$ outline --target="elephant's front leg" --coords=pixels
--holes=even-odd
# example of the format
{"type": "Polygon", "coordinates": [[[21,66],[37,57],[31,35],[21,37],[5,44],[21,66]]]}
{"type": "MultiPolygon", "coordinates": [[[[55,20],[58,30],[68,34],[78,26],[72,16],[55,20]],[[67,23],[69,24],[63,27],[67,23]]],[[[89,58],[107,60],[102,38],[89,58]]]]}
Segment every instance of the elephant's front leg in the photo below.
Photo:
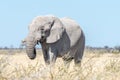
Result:
{"type": "Polygon", "coordinates": [[[49,55],[47,50],[43,50],[43,53],[45,64],[48,65],[50,64],[50,60],[49,55]]]}
{"type": "Polygon", "coordinates": [[[57,50],[54,48],[49,48],[49,52],[47,53],[49,53],[50,65],[54,65],[56,61],[57,55],[57,50]]]}
{"type": "Polygon", "coordinates": [[[42,44],[41,42],[41,45],[43,53],[44,60],[46,65],[49,65],[50,64],[50,60],[48,50],[49,49],[47,44],[43,42],[42,44]]]}

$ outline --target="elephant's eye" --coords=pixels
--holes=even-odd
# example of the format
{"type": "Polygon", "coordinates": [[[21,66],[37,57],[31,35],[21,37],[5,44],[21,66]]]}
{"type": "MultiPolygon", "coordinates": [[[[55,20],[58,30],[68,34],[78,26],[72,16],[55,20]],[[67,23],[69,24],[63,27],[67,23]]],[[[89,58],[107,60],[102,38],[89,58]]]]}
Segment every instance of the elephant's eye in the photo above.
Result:
{"type": "Polygon", "coordinates": [[[44,31],[44,29],[41,29],[42,34],[44,31]]]}
{"type": "Polygon", "coordinates": [[[37,30],[38,31],[40,31],[44,29],[39,27],[37,30]]]}
{"type": "Polygon", "coordinates": [[[43,29],[42,27],[41,31],[45,30],[43,29]]]}

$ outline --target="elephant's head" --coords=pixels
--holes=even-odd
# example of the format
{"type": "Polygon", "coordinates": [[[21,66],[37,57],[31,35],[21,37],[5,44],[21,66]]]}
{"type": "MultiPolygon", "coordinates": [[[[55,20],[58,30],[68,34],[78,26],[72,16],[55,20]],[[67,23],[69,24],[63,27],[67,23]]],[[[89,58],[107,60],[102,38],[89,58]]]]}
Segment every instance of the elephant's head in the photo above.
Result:
{"type": "Polygon", "coordinates": [[[29,26],[29,31],[28,35],[24,41],[26,44],[26,49],[27,55],[28,55],[30,59],[34,59],[36,56],[36,52],[35,45],[40,42],[41,43],[53,43],[59,40],[61,37],[64,31],[63,25],[61,21],[57,18],[53,16],[38,16],[40,17],[36,17],[29,26]]]}

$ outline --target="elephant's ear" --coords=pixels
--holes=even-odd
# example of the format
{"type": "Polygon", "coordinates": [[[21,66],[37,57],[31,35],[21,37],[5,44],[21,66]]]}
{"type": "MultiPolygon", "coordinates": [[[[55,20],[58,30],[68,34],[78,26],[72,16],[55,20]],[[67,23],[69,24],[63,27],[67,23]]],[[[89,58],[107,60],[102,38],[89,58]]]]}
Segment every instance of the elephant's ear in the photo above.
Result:
{"type": "Polygon", "coordinates": [[[57,41],[61,38],[63,33],[65,30],[62,23],[58,18],[54,18],[53,22],[51,26],[50,35],[47,37],[46,42],[47,43],[53,43],[57,41]]]}

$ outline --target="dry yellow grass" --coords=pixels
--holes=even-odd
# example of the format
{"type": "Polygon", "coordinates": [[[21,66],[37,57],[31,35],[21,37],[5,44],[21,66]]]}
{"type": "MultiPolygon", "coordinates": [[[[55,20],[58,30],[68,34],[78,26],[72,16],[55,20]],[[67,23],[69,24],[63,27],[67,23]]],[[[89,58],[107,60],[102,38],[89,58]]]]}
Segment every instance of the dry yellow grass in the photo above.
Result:
{"type": "Polygon", "coordinates": [[[17,53],[16,51],[13,55],[5,54],[3,53],[10,53],[6,51],[0,51],[0,80],[119,80],[120,78],[120,54],[104,53],[103,54],[93,53],[85,52],[82,62],[81,67],[74,67],[74,62],[71,62],[70,68],[68,69],[65,68],[63,63],[62,59],[58,58],[54,67],[54,68],[47,67],[45,66],[43,58],[41,54],[39,52],[35,60],[31,60],[27,57],[26,53],[22,52],[17,53]]]}

